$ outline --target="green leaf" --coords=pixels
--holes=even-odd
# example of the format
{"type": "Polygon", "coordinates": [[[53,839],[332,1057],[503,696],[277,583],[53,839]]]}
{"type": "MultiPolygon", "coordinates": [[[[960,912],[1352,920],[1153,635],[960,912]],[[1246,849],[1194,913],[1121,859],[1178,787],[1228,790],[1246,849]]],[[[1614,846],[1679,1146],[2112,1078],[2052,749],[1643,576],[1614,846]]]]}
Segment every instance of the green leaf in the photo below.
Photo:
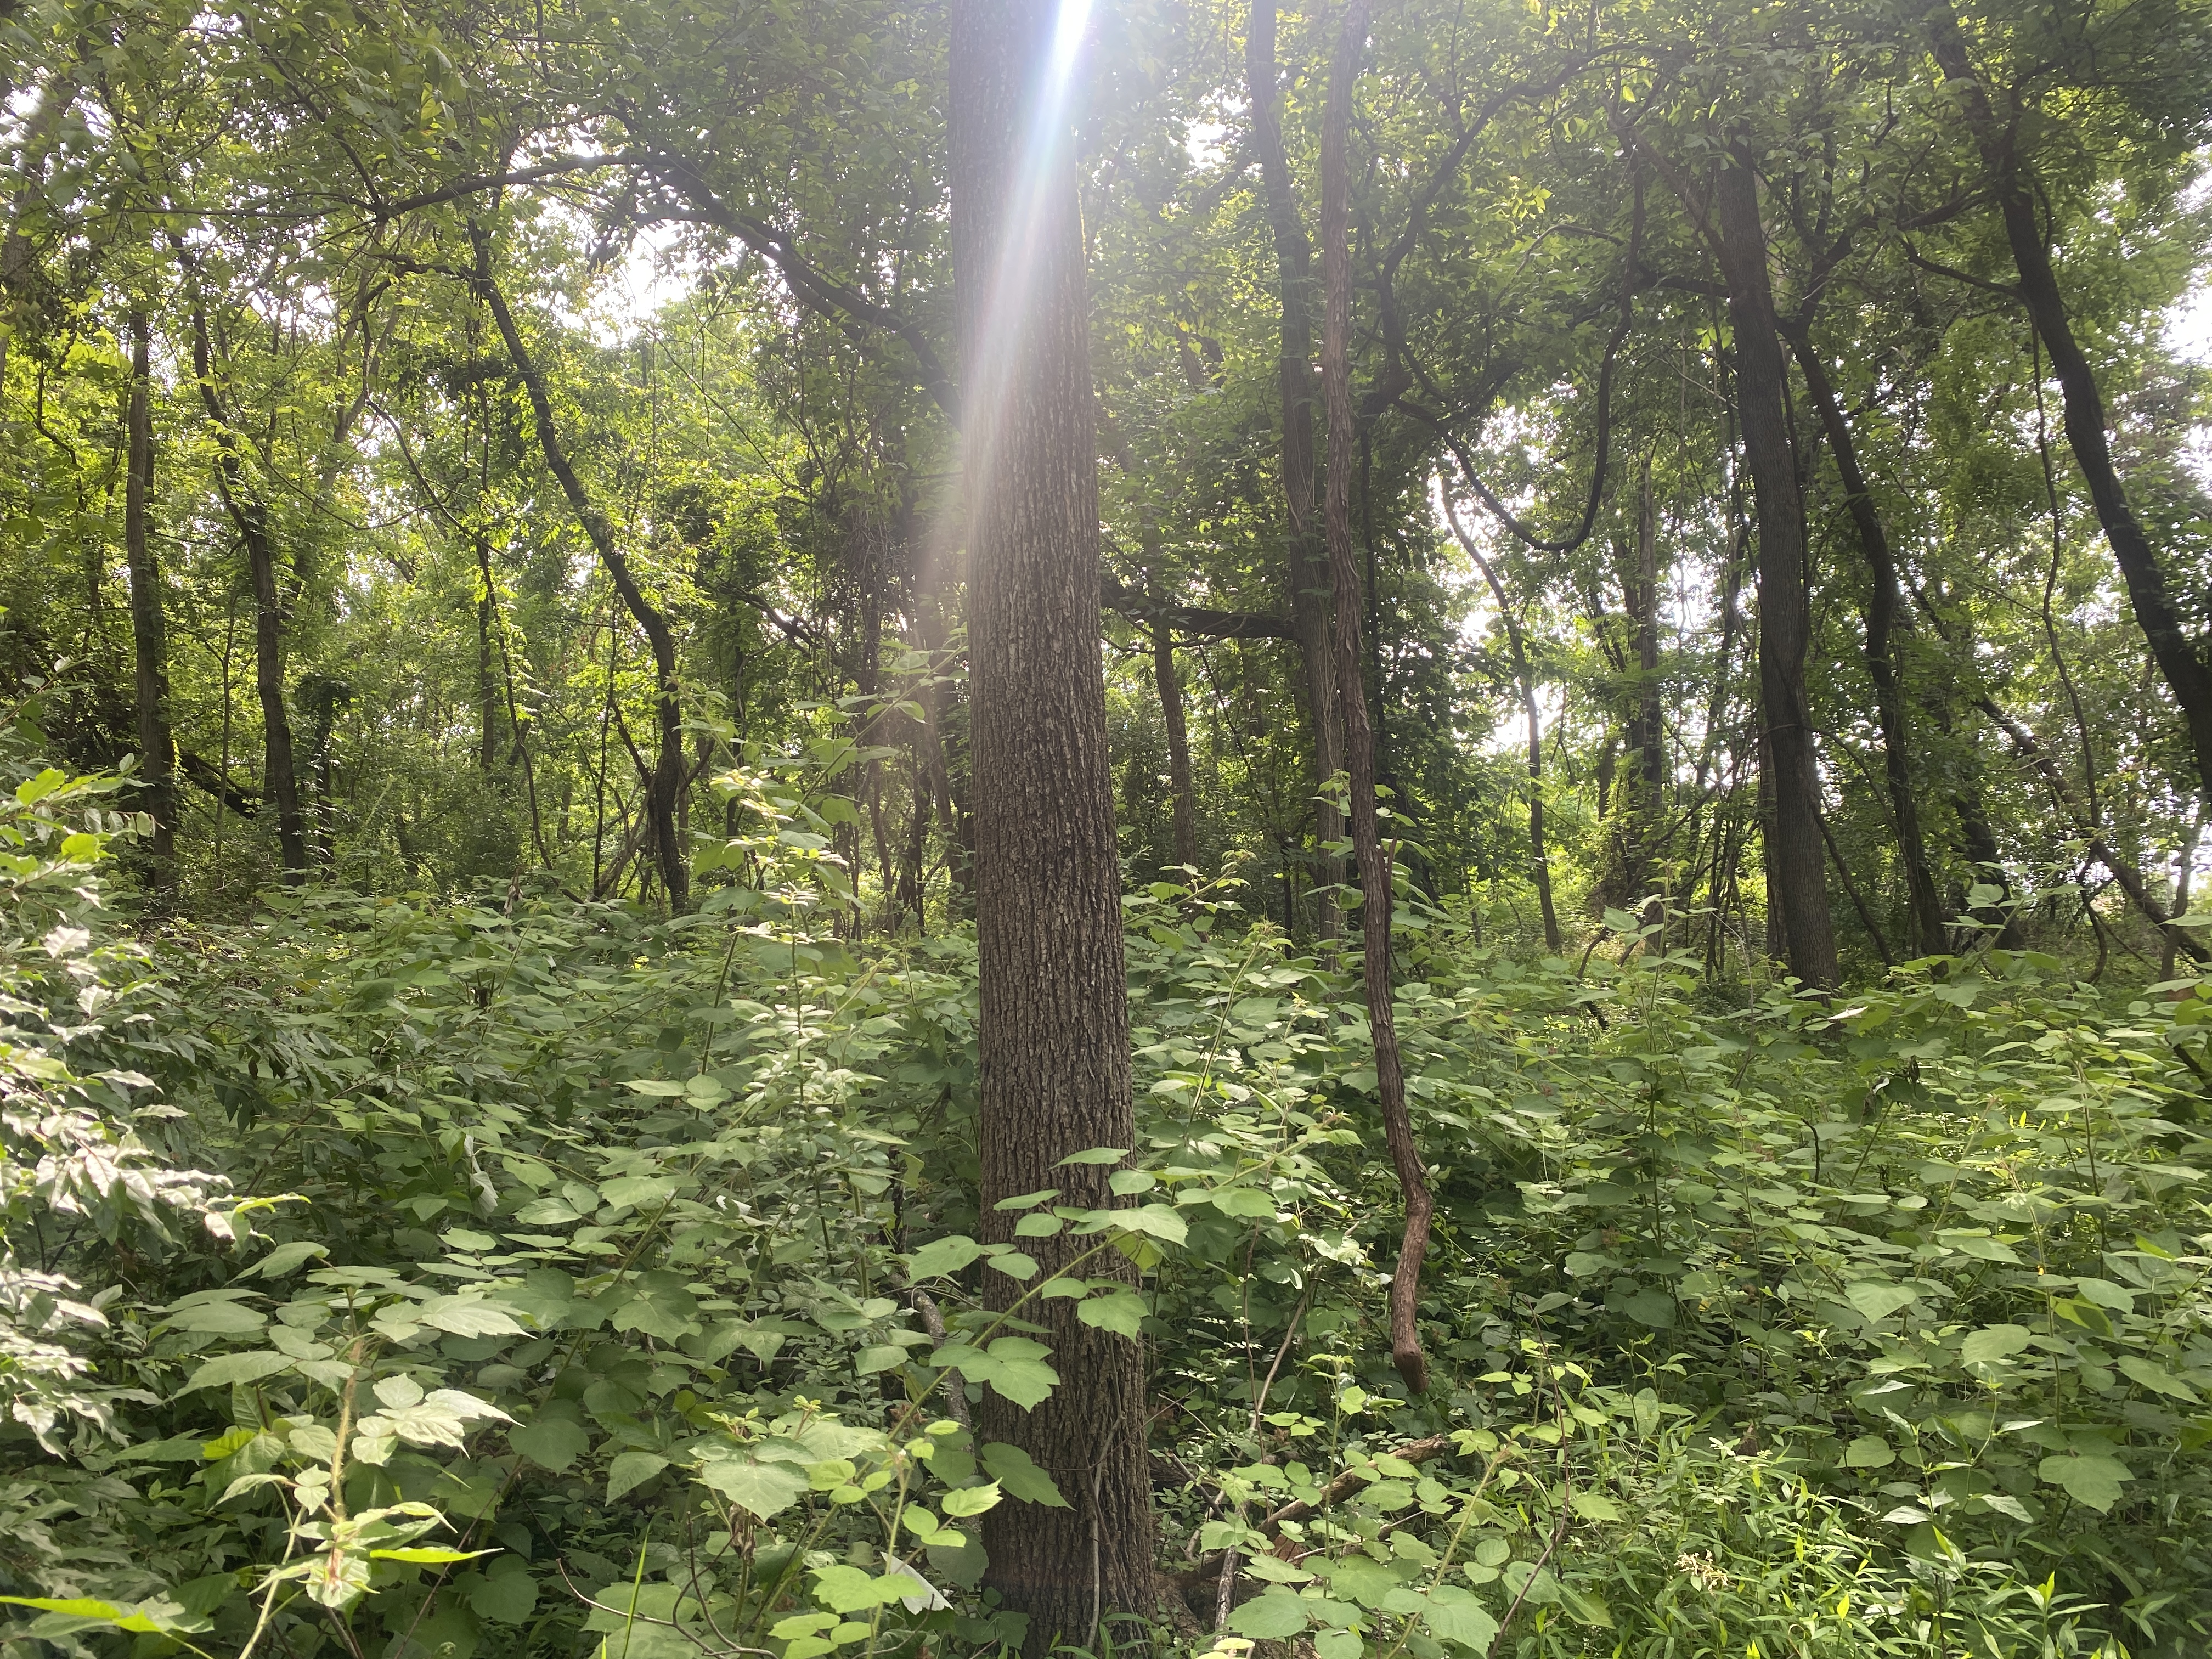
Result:
{"type": "Polygon", "coordinates": [[[1208,1195],[1209,1201],[1221,1213],[1232,1217],[1271,1218],[1277,1213],[1277,1206],[1271,1194],[1252,1186],[1231,1186],[1213,1189],[1208,1195]]]}
{"type": "MultiPolygon", "coordinates": [[[[1146,1235],[1176,1245],[1187,1242],[1188,1226],[1183,1217],[1171,1206],[1158,1203],[1105,1212],[1104,1224],[1126,1231],[1146,1235]]],[[[1097,1227],[1086,1224],[1085,1231],[1097,1231],[1097,1227]]]]}
{"type": "Polygon", "coordinates": [[[1004,1443],[990,1443],[982,1447],[980,1458],[984,1468],[1006,1492],[1017,1499],[1048,1507],[1066,1508],[1070,1507],[1049,1474],[1034,1462],[1030,1454],[1021,1448],[1004,1443]]]}
{"type": "Polygon", "coordinates": [[[1601,1493],[1579,1488],[1574,1493],[1571,1501],[1571,1507],[1576,1515],[1583,1519],[1601,1522],[1618,1522],[1622,1519],[1622,1513],[1618,1505],[1611,1498],[1601,1493]]]}
{"type": "Polygon", "coordinates": [[[878,1577],[854,1566],[841,1564],[812,1570],[816,1583],[813,1593],[817,1601],[833,1611],[848,1613],[869,1609],[902,1598],[913,1592],[912,1581],[893,1574],[878,1577]]]}
{"type": "Polygon", "coordinates": [[[618,1454],[610,1463],[605,1501],[611,1503],[651,1480],[669,1466],[669,1459],[652,1453],[633,1450],[618,1454]]]}
{"type": "Polygon", "coordinates": [[[1020,1281],[1025,1281],[1039,1272],[1039,1265],[1032,1256],[1017,1250],[1007,1249],[996,1251],[988,1258],[986,1265],[1020,1281]]]}
{"type": "Polygon", "coordinates": [[[699,1481],[725,1496],[759,1520],[767,1520],[787,1508],[811,1489],[805,1473],[793,1465],[730,1457],[711,1457],[702,1464],[699,1481]]]}
{"type": "Polygon", "coordinates": [[[96,1620],[133,1633],[154,1633],[169,1627],[167,1621],[158,1622],[136,1605],[113,1603],[90,1598],[61,1598],[0,1595],[0,1604],[21,1606],[67,1617],[96,1620]]]}
{"type": "Polygon", "coordinates": [[[1425,1620],[1431,1635],[1486,1655],[1498,1633],[1498,1625],[1484,1604],[1470,1592],[1455,1586],[1442,1586],[1430,1593],[1425,1620]]]}
{"type": "Polygon", "coordinates": [[[864,1376],[896,1369],[905,1362],[906,1354],[904,1348],[896,1344],[863,1346],[855,1357],[855,1370],[857,1375],[864,1376]]]}
{"type": "Polygon", "coordinates": [[[619,1177],[601,1183],[599,1190],[601,1197],[609,1206],[641,1209],[657,1208],[674,1194],[678,1182],[672,1177],[629,1176],[619,1177]]]}
{"type": "Polygon", "coordinates": [[[1000,1484],[994,1481],[983,1485],[951,1490],[943,1495],[939,1505],[947,1516],[957,1518],[967,1518],[983,1513],[997,1505],[1004,1494],[1000,1484]]]}
{"type": "Polygon", "coordinates": [[[964,1269],[983,1254],[981,1244],[966,1236],[952,1235],[933,1241],[905,1257],[910,1275],[915,1280],[949,1275],[964,1269]]]}
{"type": "Polygon", "coordinates": [[[1872,1470],[1888,1467],[1897,1462],[1895,1451],[1881,1436],[1866,1435],[1855,1438],[1846,1449],[1842,1462],[1844,1468],[1872,1470]]]}
{"type": "Polygon", "coordinates": [[[468,1605],[479,1617],[497,1623],[513,1625],[523,1623],[537,1606],[539,1587],[525,1565],[510,1554],[492,1565],[480,1583],[471,1588],[467,1598],[468,1605]]]}
{"type": "Polygon", "coordinates": [[[2043,1458],[2038,1469],[2042,1480],[2062,1487],[2074,1500],[2100,1513],[2107,1512],[2121,1496],[2121,1484],[2133,1478],[2132,1472],[2118,1459],[2106,1455],[2074,1453],[2043,1458]]]}
{"type": "Polygon", "coordinates": [[[477,1559],[485,1555],[501,1553],[494,1549],[464,1551],[433,1547],[404,1547],[392,1549],[372,1549],[368,1553],[371,1559],[392,1560],[421,1565],[444,1565],[477,1559]]]}
{"type": "Polygon", "coordinates": [[[2027,1348],[2032,1333],[2020,1325],[2006,1323],[1986,1328],[1967,1334],[1961,1344],[1961,1361],[1970,1365],[1993,1364],[2027,1348]]]}
{"type": "Polygon", "coordinates": [[[524,1328],[504,1307],[481,1298],[455,1296],[437,1297],[416,1310],[412,1316],[416,1322],[457,1336],[471,1337],[526,1334],[524,1328]]]}
{"type": "Polygon", "coordinates": [[[234,1335],[259,1333],[267,1324],[267,1316],[258,1310],[234,1301],[209,1301],[179,1310],[161,1322],[170,1329],[196,1334],[234,1335]]]}
{"type": "Polygon", "coordinates": [[[201,1364],[179,1393],[186,1395],[204,1389],[255,1382],[291,1369],[294,1362],[284,1354],[264,1351],[227,1354],[201,1364]]]}
{"type": "Polygon", "coordinates": [[[1658,1329],[1671,1329],[1675,1321],[1675,1306],[1673,1297],[1663,1291],[1648,1287],[1637,1291],[1622,1304],[1622,1310],[1639,1323],[1658,1329]]]}
{"type": "Polygon", "coordinates": [[[2146,1389],[2191,1404],[2200,1403],[2200,1396],[2190,1384],[2154,1362],[2136,1355],[2124,1355],[2115,1362],[2118,1370],[2146,1389]]]}
{"type": "Polygon", "coordinates": [[[280,1278],[291,1273],[309,1260],[326,1258],[329,1253],[326,1245],[309,1241],[294,1241],[278,1246],[265,1256],[242,1270],[237,1276],[241,1279],[255,1277],[280,1278]]]}
{"type": "Polygon", "coordinates": [[[1107,1148],[1092,1148],[1070,1155],[1060,1160],[1055,1166],[1110,1164],[1119,1163],[1128,1155],[1127,1149],[1107,1148]]]}
{"type": "Polygon", "coordinates": [[[1297,1635],[1306,1630],[1309,1621],[1308,1603],[1294,1594],[1280,1589],[1272,1589],[1231,1612],[1227,1626],[1237,1633],[1257,1640],[1279,1640],[1297,1635]]]}
{"type": "Polygon", "coordinates": [[[1089,1297],[1077,1304],[1077,1316],[1083,1323],[1132,1338],[1139,1337],[1142,1321],[1148,1310],[1143,1296],[1131,1291],[1114,1291],[1103,1296],[1089,1297]]]}
{"type": "Polygon", "coordinates": [[[1920,1298],[1922,1293],[1915,1287],[1875,1280],[1861,1280],[1847,1286],[1844,1294],[1850,1304],[1869,1322],[1879,1322],[1920,1298]]]}
{"type": "Polygon", "coordinates": [[[511,1447],[533,1462],[554,1473],[563,1473],[589,1449],[590,1437],[583,1425],[568,1418],[541,1416],[529,1425],[509,1430],[507,1437],[511,1447]]]}

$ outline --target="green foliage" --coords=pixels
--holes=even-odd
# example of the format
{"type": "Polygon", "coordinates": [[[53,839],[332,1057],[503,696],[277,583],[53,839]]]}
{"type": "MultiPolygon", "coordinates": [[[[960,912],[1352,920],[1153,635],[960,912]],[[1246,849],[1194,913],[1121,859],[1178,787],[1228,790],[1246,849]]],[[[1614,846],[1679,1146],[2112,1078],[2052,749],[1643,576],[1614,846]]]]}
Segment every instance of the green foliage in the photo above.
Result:
{"type": "Polygon", "coordinates": [[[395,1644],[393,1651],[769,1650],[787,1658],[1000,1640],[972,1519],[995,1504],[1076,1501],[1014,1447],[975,1443],[960,1417],[988,1389],[1030,1406],[1059,1380],[1023,1309],[1061,1296],[1151,1355],[1169,1535],[1187,1538],[1207,1626],[1219,1551],[1237,1551],[1239,1591],[1215,1651],[1310,1633],[1319,1654],[1659,1653],[1687,1638],[1776,1654],[2182,1653],[2202,1638],[2211,1377],[2198,1112],[2206,998],[2113,1002],[2021,955],[1929,964],[1840,1006],[1778,991],[1719,1007],[1656,923],[1619,960],[1521,963],[1412,905],[1400,1006],[1419,1127],[1443,1207],[1422,1310],[1439,1381],[1426,1401],[1403,1398],[1377,1324],[1395,1214],[1358,1007],[1337,972],[1239,912],[1236,884],[1155,888],[1128,901],[1142,1139],[1112,1182],[1127,1207],[1093,1213],[1023,1194],[1015,1245],[975,1242],[972,948],[959,939],[858,951],[811,929],[840,914],[789,786],[759,770],[726,781],[759,885],[675,927],[543,893],[434,909],[325,895],[250,929],[183,928],[130,947],[97,906],[108,782],[38,773],[14,797],[9,1224],[14,1431],[4,1567],[18,1639],[94,1653],[109,1630],[214,1653],[395,1644]],[[1018,1241],[1066,1231],[1135,1261],[1143,1282],[1038,1275],[1018,1241]],[[1021,1299],[988,1310],[986,1274],[1012,1279],[1021,1299]]]}

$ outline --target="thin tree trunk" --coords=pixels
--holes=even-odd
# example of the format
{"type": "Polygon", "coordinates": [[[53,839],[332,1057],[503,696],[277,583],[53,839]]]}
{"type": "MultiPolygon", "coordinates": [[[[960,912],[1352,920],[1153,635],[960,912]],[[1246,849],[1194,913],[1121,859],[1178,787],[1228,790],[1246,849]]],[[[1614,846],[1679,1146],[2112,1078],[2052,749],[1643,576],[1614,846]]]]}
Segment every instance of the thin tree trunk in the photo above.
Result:
{"type": "Polygon", "coordinates": [[[255,599],[256,688],[264,724],[264,798],[276,805],[280,855],[285,883],[295,886],[305,883],[310,864],[285,696],[281,603],[276,580],[276,555],[267,508],[248,479],[241,445],[214,377],[211,349],[204,303],[196,301],[191,313],[195,378],[217,442],[217,490],[246,549],[255,599]]]}
{"type": "MultiPolygon", "coordinates": [[[[971,609],[970,684],[979,983],[980,1195],[985,1237],[1010,1240],[1015,1217],[995,1207],[1002,1198],[1055,1187],[1064,1205],[1109,1206],[1110,1165],[1060,1164],[1089,1148],[1133,1146],[1125,961],[1099,638],[1097,450],[1071,112],[1062,100],[1075,66],[1052,49],[1060,7],[1048,0],[955,0],[951,15],[950,171],[956,310],[960,331],[971,609]]],[[[1025,1309],[1045,1329],[1060,1386],[1026,1413],[988,1393],[979,1415],[982,1437],[1020,1446],[1060,1484],[1067,1509],[1006,1500],[985,1516],[986,1583],[1030,1620],[1024,1652],[1040,1659],[1059,1644],[1094,1645],[1106,1613],[1152,1613],[1157,1601],[1143,1355],[1136,1341],[1082,1324],[1066,1298],[1025,1309]]],[[[1064,1237],[1024,1241],[1048,1277],[1082,1248],[1064,1237]]],[[[1085,1273],[1135,1273],[1112,1251],[1085,1273]]],[[[1012,1282],[994,1273],[994,1294],[1006,1299],[1012,1282]]]]}
{"type": "MultiPolygon", "coordinates": [[[[2207,817],[2204,804],[2201,801],[2188,836],[2180,850],[2171,915],[2178,919],[2189,914],[2191,885],[2197,847],[2203,838],[2207,817]]],[[[2177,950],[2176,935],[2179,929],[2167,928],[2160,974],[2160,981],[2171,981],[2175,975],[2177,950]]]]}
{"type": "Polygon", "coordinates": [[[1760,719],[1771,764],[1773,830],[1767,848],[1772,892],[1781,907],[1784,939],[1790,969],[1809,986],[1826,989],[1838,983],[1838,968],[1826,890],[1820,823],[1820,786],[1805,675],[1809,633],[1803,512],[1784,403],[1784,361],[1778,332],[1753,159],[1740,143],[1723,161],[1716,187],[1723,267],[1734,329],[1736,397],[1747,465],[1752,474],[1759,542],[1760,719]]]}
{"type": "Polygon", "coordinates": [[[1839,399],[1808,332],[1799,329],[1790,340],[1840,475],[1846,501],[1869,572],[1869,599],[1864,616],[1867,664],[1883,738],[1885,776],[1906,886],[1913,947],[1921,955],[1944,951],[1950,921],[1929,869],[1911,770],[1911,744],[1906,706],[1893,648],[1902,597],[1894,560],[1881,517],[1856,454],[1855,441],[1839,399]]]}
{"type": "Polygon", "coordinates": [[[2118,854],[2091,817],[2063,770],[2033,734],[1988,696],[1976,697],[1974,705],[2004,732],[2019,756],[2042,778],[2056,805],[2071,822],[2069,834],[2081,842],[2089,855],[2106,866],[2130,902],[2167,939],[2197,963],[2212,958],[2212,955],[2191,936],[2191,930],[2172,926],[2168,912],[2157,902],[2141,871],[2118,854]]]}
{"type": "Polygon", "coordinates": [[[2179,706],[2203,788],[2212,793],[2212,671],[2198,642],[2191,637],[2144,529],[2132,510],[2112,458],[2106,416],[2095,372],[2075,338],[2037,210],[2032,179],[2018,151],[2016,126],[1999,119],[1971,62],[1968,48],[1948,0],[1935,0],[1923,12],[1934,54],[1947,82],[1959,89],[1961,107],[1997,198],[2006,235],[2020,278],[2020,296],[2046,350],[2063,395],[2063,424],[2152,656],[2179,706]]]}
{"type": "Polygon", "coordinates": [[[497,750],[497,691],[494,672],[494,586],[488,539],[480,530],[473,536],[480,586],[477,609],[477,685],[479,712],[478,768],[488,775],[495,769],[497,750]]]}
{"type": "Polygon", "coordinates": [[[144,311],[133,309],[128,319],[132,368],[126,416],[125,546],[135,660],[136,727],[144,807],[155,823],[150,843],[153,887],[158,902],[165,906],[174,901],[178,878],[174,840],[178,794],[175,781],[175,750],[168,717],[169,684],[166,651],[166,619],[158,560],[149,538],[150,495],[153,480],[154,451],[150,403],[149,325],[144,311]]]}
{"type": "MultiPolygon", "coordinates": [[[[1341,729],[1329,632],[1330,562],[1315,518],[1312,311],[1312,255],[1293,191],[1278,106],[1276,47],[1278,9],[1273,0],[1254,0],[1246,47],[1253,140],[1259,155],[1277,262],[1280,304],[1279,365],[1282,419],[1281,475],[1286,503],[1286,562],[1293,625],[1303,667],[1303,690],[1313,729],[1314,771],[1317,788],[1324,788],[1342,768],[1341,729]]],[[[1325,799],[1317,805],[1316,841],[1322,846],[1342,839],[1343,815],[1325,799]]],[[[1340,925],[1334,896],[1324,890],[1317,903],[1316,927],[1322,937],[1334,939],[1340,925]]],[[[1324,855],[1320,866],[1328,889],[1343,882],[1340,860],[1324,855]]]]}
{"type": "Polygon", "coordinates": [[[690,866],[678,823],[678,805],[686,779],[678,665],[674,635],[666,617],[640,587],[619,545],[614,527],[596,506],[568,460],[559,437],[545,381],[522,340],[505,298],[491,275],[489,239],[481,225],[471,220],[468,228],[475,252],[474,286],[485,301],[530,401],[542,453],[629,613],[646,635],[656,669],[656,752],[647,781],[645,811],[653,858],[673,915],[690,909],[690,866]]]}
{"type": "Polygon", "coordinates": [[[1542,727],[1533,672],[1523,632],[1497,571],[1459,520],[1448,486],[1442,494],[1448,521],[1462,547],[1474,562],[1492,592],[1507,635],[1517,690],[1524,714],[1526,769],[1529,781],[1528,820],[1532,877],[1536,887],[1547,948],[1556,955],[1563,950],[1563,936],[1558,920],[1550,873],[1543,787],[1542,727]]]}
{"type": "Polygon", "coordinates": [[[1183,694],[1176,663],[1171,635],[1164,622],[1152,629],[1152,645],[1155,684],[1161,706],[1167,744],[1175,859],[1180,866],[1196,866],[1198,856],[1195,811],[1183,694]]]}
{"type": "Polygon", "coordinates": [[[1323,522],[1334,587],[1334,669],[1349,772],[1352,836],[1360,884],[1363,979],[1376,1069],[1376,1090],[1389,1151],[1406,1206],[1404,1232],[1389,1297],[1393,1361],[1411,1394],[1425,1393],[1429,1372],[1417,1325],[1419,1282],[1434,1206],[1410,1119],[1395,1024],[1391,963],[1392,869],[1381,842],[1376,788],[1374,742],[1361,671],[1360,581],[1353,557],[1350,501],[1356,433],[1350,370],[1351,296],[1347,148],[1351,105],[1367,34],[1369,0],[1352,0],[1342,23],[1330,74],[1322,143],[1322,249],[1326,306],[1322,367],[1328,423],[1323,522]]]}
{"type": "Polygon", "coordinates": [[[1638,514],[1633,567],[1621,571],[1624,609],[1630,623],[1635,678],[1625,743],[1626,762],[1615,834],[1620,851],[1615,888],[1624,907],[1643,896],[1652,880],[1654,862],[1659,856],[1664,806],[1665,727],[1659,672],[1658,599],[1656,508],[1650,485],[1649,453],[1643,458],[1638,474],[1638,514]]]}

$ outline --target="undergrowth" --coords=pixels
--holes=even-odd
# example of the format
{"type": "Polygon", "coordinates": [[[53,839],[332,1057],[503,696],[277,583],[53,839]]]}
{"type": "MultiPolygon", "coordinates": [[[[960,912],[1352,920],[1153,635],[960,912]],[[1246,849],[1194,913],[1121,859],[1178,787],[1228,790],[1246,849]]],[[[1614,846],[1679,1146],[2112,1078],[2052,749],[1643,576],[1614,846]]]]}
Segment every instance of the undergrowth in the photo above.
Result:
{"type": "Polygon", "coordinates": [[[4,1264],[0,1264],[0,1579],[24,1653],[416,1656],[889,1655],[988,1649],[1021,1633],[983,1591],[971,1519],[994,1504],[1080,1503],[1012,1447],[974,1443],[967,1407],[986,1389],[1033,1402],[1059,1380],[1020,1314],[985,1311],[985,1274],[1004,1274],[1146,1348],[1166,1603],[1155,1622],[1060,1634],[1075,1646],[1309,1642],[1316,1656],[2191,1655],[2212,1643],[2203,1109],[2212,991],[2195,981],[2115,996],[2031,954],[1929,960],[1834,1004],[1770,984],[1715,991],[1655,921],[1575,962],[1482,947],[1454,917],[1404,899],[1400,1018],[1419,1129],[1441,1205],[1421,1309],[1437,1381],[1406,1399],[1379,1323],[1398,1218],[1354,981],[1238,908],[1235,880],[1138,891],[1127,902],[1141,1133],[1108,1212],[1026,1198],[1022,1237],[1072,1229],[1137,1261],[1144,1284],[1038,1273],[1017,1246],[976,1244],[973,940],[962,936],[842,943],[823,772],[768,755],[724,781],[738,825],[700,914],[673,923],[520,883],[452,905],[277,894],[252,926],[125,927],[99,867],[131,827],[104,781],[25,769],[5,805],[4,1264]]]}

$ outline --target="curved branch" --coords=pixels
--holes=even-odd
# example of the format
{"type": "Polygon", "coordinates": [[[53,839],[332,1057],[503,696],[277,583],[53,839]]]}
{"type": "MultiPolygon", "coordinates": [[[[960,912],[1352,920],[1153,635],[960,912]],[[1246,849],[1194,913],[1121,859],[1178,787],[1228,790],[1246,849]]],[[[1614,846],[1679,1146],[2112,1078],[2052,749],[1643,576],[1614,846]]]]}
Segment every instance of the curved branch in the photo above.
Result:
{"type": "Polygon", "coordinates": [[[1472,491],[1509,532],[1536,552],[1563,553],[1577,549],[1591,533],[1602,501],[1612,435],[1612,387],[1618,354],[1632,326],[1645,216],[1645,203],[1642,173],[1632,166],[1633,200],[1630,235],[1625,258],[1618,319],[1601,360],[1595,392],[1598,404],[1592,472],[1580,523],[1568,536],[1546,539],[1520,520],[1481,478],[1467,448],[1450,430],[1444,418],[1400,396],[1395,404],[1433,430],[1455,456],[1472,491]]]}

